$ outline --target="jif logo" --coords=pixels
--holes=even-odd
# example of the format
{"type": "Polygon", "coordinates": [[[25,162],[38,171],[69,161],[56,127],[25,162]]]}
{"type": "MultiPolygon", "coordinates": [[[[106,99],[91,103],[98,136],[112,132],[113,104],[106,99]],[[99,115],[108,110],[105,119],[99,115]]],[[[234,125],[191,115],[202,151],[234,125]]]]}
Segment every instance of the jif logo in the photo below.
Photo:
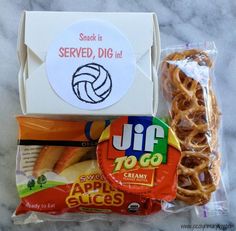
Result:
{"type": "Polygon", "coordinates": [[[163,127],[156,125],[151,125],[147,127],[145,132],[144,126],[141,124],[136,124],[135,126],[131,124],[124,124],[123,127],[123,132],[122,136],[113,135],[113,147],[117,149],[123,151],[128,149],[131,148],[136,151],[138,151],[153,152],[155,143],[156,144],[158,144],[158,138],[164,138],[164,131],[163,127]]]}

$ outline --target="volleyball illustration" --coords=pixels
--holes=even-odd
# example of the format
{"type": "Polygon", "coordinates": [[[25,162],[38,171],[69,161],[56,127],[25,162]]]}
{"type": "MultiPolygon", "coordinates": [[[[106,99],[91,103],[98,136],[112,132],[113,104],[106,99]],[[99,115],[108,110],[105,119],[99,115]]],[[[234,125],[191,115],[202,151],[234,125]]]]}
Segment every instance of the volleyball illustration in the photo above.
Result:
{"type": "Polygon", "coordinates": [[[109,73],[103,66],[96,63],[88,63],[88,64],[81,66],[77,69],[73,75],[72,81],[72,85],[73,91],[79,100],[80,100],[87,103],[95,104],[99,103],[103,101],[108,97],[112,90],[112,82],[111,77],[109,73]]]}

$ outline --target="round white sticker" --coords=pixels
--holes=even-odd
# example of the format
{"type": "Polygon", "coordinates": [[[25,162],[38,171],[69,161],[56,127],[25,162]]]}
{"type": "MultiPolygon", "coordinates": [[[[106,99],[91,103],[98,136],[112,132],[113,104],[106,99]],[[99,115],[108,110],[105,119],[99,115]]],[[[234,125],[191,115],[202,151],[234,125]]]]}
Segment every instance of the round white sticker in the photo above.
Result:
{"type": "Polygon", "coordinates": [[[48,50],[46,61],[47,76],[51,86],[58,96],[68,103],[82,109],[89,110],[94,110],[108,107],[117,102],[125,95],[132,84],[134,80],[135,62],[135,57],[133,49],[127,38],[115,27],[111,24],[107,22],[95,20],[83,20],[71,26],[64,31],[53,41],[48,50]]]}

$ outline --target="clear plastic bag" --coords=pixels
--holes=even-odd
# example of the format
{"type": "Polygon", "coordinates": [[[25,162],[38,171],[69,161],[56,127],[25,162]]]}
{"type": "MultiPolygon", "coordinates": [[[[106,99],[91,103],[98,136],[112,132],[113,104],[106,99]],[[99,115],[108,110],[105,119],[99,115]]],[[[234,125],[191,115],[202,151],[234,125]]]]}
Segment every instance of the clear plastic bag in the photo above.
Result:
{"type": "Polygon", "coordinates": [[[176,213],[194,207],[199,216],[204,217],[227,214],[228,210],[226,187],[223,180],[227,175],[225,163],[225,157],[222,153],[221,136],[221,115],[215,89],[214,66],[217,52],[214,42],[204,42],[206,43],[188,44],[165,49],[162,52],[162,62],[160,65],[160,90],[161,94],[159,102],[167,101],[166,104],[161,105],[160,115],[166,117],[167,111],[169,112],[168,120],[171,127],[175,132],[181,144],[182,149],[181,160],[178,169],[178,177],[177,198],[173,203],[166,202],[162,202],[162,209],[167,212],[176,213]],[[221,171],[224,167],[224,177],[221,171]]]}

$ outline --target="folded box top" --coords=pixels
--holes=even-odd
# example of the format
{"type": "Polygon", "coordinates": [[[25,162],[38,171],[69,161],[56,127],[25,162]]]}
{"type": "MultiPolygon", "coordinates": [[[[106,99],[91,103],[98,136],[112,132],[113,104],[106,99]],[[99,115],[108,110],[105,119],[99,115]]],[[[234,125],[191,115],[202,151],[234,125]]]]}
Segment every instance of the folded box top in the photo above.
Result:
{"type": "Polygon", "coordinates": [[[155,113],[157,87],[154,83],[157,77],[153,74],[158,64],[160,50],[159,34],[156,16],[152,13],[112,13],[48,12],[29,12],[25,11],[23,16],[19,34],[18,49],[21,65],[19,76],[21,105],[24,113],[29,114],[84,114],[88,115],[90,110],[95,110],[96,115],[117,115],[128,114],[151,115],[155,113]],[[137,94],[141,89],[145,95],[143,99],[137,94]],[[130,105],[137,105],[136,109],[131,112],[130,105]],[[39,87],[44,90],[44,96],[38,91],[39,87]],[[40,102],[44,98],[45,104],[39,106],[40,102]]]}
{"type": "MultiPolygon", "coordinates": [[[[153,36],[154,32],[153,23],[155,17],[153,13],[114,13],[76,12],[35,12],[25,11],[25,35],[24,44],[28,47],[43,61],[45,60],[47,51],[48,48],[57,35],[61,33],[64,29],[79,21],[86,19],[94,19],[108,21],[116,27],[123,32],[134,48],[134,52],[138,60],[142,56],[153,46],[153,36]]],[[[157,46],[152,49],[158,49],[157,46]]]]}

